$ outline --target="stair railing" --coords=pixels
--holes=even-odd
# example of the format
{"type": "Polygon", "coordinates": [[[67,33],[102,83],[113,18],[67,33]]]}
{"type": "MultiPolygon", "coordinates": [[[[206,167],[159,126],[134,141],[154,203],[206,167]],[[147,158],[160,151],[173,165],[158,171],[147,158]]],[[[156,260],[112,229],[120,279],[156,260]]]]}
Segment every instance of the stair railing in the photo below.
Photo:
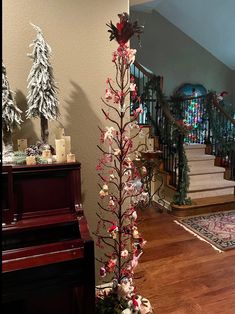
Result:
{"type": "MultiPolygon", "coordinates": [[[[132,75],[134,75],[140,97],[140,103],[145,110],[144,120],[140,118],[141,124],[149,125],[152,126],[152,134],[158,137],[158,141],[159,145],[158,149],[162,151],[163,170],[169,174],[169,184],[175,188],[177,192],[175,198],[174,203],[181,205],[190,203],[190,201],[187,197],[187,191],[189,183],[188,178],[188,171],[187,160],[184,148],[184,139],[188,132],[187,127],[178,121],[172,114],[169,107],[168,102],[162,91],[163,78],[145,70],[138,62],[135,62],[132,69],[132,75]]],[[[133,103],[131,108],[135,109],[135,107],[140,105],[137,103],[133,103]]]]}
{"type": "Polygon", "coordinates": [[[183,142],[189,144],[196,143],[207,144],[207,152],[216,156],[215,165],[226,167],[226,174],[225,172],[226,179],[235,180],[235,120],[226,112],[221,104],[217,101],[217,97],[215,93],[210,92],[207,95],[194,97],[184,97],[177,95],[171,97],[170,109],[174,117],[182,121],[190,127],[190,131],[185,138],[183,142]]]}
{"type": "Polygon", "coordinates": [[[235,181],[235,121],[225,110],[221,104],[217,99],[215,93],[209,93],[205,99],[205,106],[207,111],[208,121],[208,136],[206,140],[207,144],[210,148],[210,153],[216,156],[216,165],[219,166],[225,167],[226,171],[226,179],[233,180],[235,181]]]}

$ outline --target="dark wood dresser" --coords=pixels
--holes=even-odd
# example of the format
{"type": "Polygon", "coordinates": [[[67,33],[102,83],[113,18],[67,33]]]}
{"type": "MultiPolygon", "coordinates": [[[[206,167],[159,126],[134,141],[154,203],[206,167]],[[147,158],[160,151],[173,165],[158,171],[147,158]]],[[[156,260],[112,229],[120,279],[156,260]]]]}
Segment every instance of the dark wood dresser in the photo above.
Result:
{"type": "Polygon", "coordinates": [[[89,232],[81,203],[81,187],[80,162],[63,164],[51,164],[31,166],[20,166],[2,165],[2,184],[1,188],[2,194],[2,308],[4,314],[50,314],[74,314],[95,314],[95,286],[94,263],[94,243],[89,232]]]}

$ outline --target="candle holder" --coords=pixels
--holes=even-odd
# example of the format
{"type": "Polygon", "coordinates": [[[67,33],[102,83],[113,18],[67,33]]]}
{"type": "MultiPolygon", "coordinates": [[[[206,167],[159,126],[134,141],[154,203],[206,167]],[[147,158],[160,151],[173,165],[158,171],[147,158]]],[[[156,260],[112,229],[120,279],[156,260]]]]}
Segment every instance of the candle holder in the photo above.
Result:
{"type": "Polygon", "coordinates": [[[161,189],[163,185],[163,177],[160,171],[160,166],[162,162],[162,151],[158,150],[156,151],[141,151],[141,159],[134,160],[134,162],[139,171],[141,175],[141,180],[145,190],[148,194],[148,200],[146,203],[142,203],[140,207],[148,207],[150,206],[157,207],[160,212],[162,212],[165,205],[165,201],[164,200],[165,196],[161,193],[161,189]],[[159,184],[156,189],[152,190],[152,183],[159,182],[159,184]],[[156,196],[159,198],[157,200],[153,200],[154,196],[156,196]]]}

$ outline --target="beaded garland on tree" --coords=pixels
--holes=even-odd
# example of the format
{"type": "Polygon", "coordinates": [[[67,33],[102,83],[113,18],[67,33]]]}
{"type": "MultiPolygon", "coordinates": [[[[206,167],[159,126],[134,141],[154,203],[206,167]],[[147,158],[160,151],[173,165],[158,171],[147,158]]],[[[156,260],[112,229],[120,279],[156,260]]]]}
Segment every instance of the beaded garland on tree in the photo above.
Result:
{"type": "Polygon", "coordinates": [[[108,291],[97,293],[97,313],[152,313],[151,305],[148,300],[137,294],[133,282],[133,275],[139,259],[143,252],[142,249],[146,242],[138,231],[136,206],[138,202],[146,200],[147,194],[143,189],[138,171],[131,159],[131,154],[135,152],[132,139],[142,132],[137,122],[138,115],[142,112],[140,108],[136,109],[132,118],[128,120],[130,111],[129,96],[134,100],[138,98],[134,78],[130,76],[129,68],[135,59],[136,50],[128,47],[127,41],[135,34],[139,37],[143,29],[135,23],[130,23],[128,13],[119,14],[120,21],[115,27],[112,22],[106,25],[110,28],[110,40],[115,39],[119,44],[117,49],[111,57],[116,69],[116,75],[115,80],[108,78],[106,82],[107,86],[105,91],[105,95],[102,100],[106,108],[101,110],[111,126],[107,126],[103,129],[100,128],[101,135],[99,148],[102,154],[96,169],[101,180],[99,196],[99,212],[97,212],[98,222],[96,233],[97,239],[97,245],[101,250],[105,247],[111,251],[103,253],[103,257],[96,259],[101,263],[100,272],[101,279],[111,278],[112,286],[108,291]],[[138,132],[132,137],[128,136],[131,128],[137,128],[138,132]]]}

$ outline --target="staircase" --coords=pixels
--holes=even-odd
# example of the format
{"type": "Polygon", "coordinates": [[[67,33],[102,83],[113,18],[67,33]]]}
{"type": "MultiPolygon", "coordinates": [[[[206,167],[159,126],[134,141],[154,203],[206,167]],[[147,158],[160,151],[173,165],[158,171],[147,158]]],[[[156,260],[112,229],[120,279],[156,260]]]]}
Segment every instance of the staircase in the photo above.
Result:
{"type": "MultiPolygon", "coordinates": [[[[168,196],[171,198],[171,207],[173,215],[181,217],[215,211],[235,209],[235,197],[234,193],[235,185],[235,119],[228,114],[217,100],[215,93],[209,93],[205,95],[189,97],[175,96],[167,100],[162,92],[163,82],[163,78],[155,75],[135,61],[131,70],[137,84],[137,89],[141,95],[140,99],[140,103],[144,111],[144,115],[139,117],[139,124],[148,128],[147,133],[151,138],[155,137],[155,150],[162,150],[162,162],[161,169],[164,180],[164,190],[169,192],[168,196]],[[193,125],[185,124],[186,113],[191,114],[190,118],[197,117],[201,118],[193,125]],[[197,107],[190,108],[190,103],[197,103],[197,107]],[[209,148],[210,154],[207,154],[209,148]],[[191,198],[192,204],[189,203],[191,198]]],[[[139,104],[132,103],[131,108],[138,108],[139,104]]],[[[143,146],[149,141],[145,138],[143,146]]]]}
{"type": "Polygon", "coordinates": [[[215,156],[205,154],[206,145],[202,144],[193,144],[189,145],[184,145],[185,150],[188,162],[189,170],[189,184],[187,196],[194,200],[194,199],[210,197],[225,195],[233,195],[234,193],[235,181],[226,180],[224,177],[225,168],[216,166],[214,164],[215,160],[215,156]]]}

